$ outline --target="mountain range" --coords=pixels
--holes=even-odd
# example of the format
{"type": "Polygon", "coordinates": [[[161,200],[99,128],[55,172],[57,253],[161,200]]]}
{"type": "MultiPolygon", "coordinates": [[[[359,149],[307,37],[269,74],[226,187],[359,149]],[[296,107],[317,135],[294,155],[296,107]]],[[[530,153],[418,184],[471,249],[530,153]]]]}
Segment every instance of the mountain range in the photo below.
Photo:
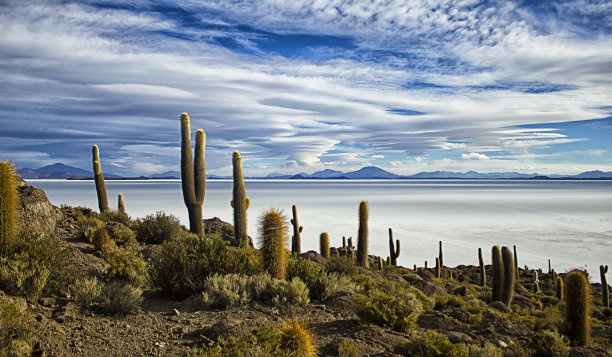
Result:
{"type": "MultiPolygon", "coordinates": [[[[473,171],[461,172],[440,171],[422,172],[407,176],[398,175],[374,166],[368,166],[355,171],[345,172],[328,169],[309,174],[302,172],[294,175],[276,174],[271,174],[264,177],[245,177],[249,179],[612,179],[612,172],[589,171],[574,175],[542,175],[535,173],[528,174],[513,172],[499,172],[481,173],[473,171]]],[[[25,168],[17,171],[23,179],[92,179],[92,172],[60,163],[56,163],[36,169],[25,168]]],[[[180,171],[168,171],[162,173],[136,177],[126,177],[132,179],[180,179],[180,171]]],[[[123,176],[105,172],[104,177],[110,179],[116,179],[127,178],[123,176]]],[[[208,179],[231,179],[231,176],[223,176],[207,175],[208,179]]]]}

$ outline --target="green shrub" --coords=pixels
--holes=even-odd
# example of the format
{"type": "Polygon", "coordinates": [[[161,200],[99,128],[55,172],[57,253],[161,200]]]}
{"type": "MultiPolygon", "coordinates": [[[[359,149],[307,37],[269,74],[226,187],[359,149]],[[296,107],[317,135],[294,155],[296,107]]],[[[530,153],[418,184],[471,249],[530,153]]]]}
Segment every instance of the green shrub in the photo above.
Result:
{"type": "Polygon", "coordinates": [[[342,295],[353,294],[356,290],[356,286],[349,277],[345,275],[341,275],[335,272],[332,272],[328,274],[324,274],[319,277],[319,286],[321,287],[321,291],[319,297],[323,301],[342,295]]]}
{"type": "Polygon", "coordinates": [[[137,287],[143,287],[148,280],[148,274],[147,267],[142,255],[134,247],[128,247],[122,248],[114,247],[105,252],[104,258],[110,266],[106,276],[106,281],[117,280],[123,280],[128,282],[137,287]]]}
{"type": "Polygon", "coordinates": [[[415,338],[409,342],[407,346],[409,351],[409,355],[413,356],[428,357],[468,357],[468,352],[464,346],[460,344],[454,344],[449,341],[447,337],[440,333],[431,330],[427,330],[424,335],[415,338]]]}
{"type": "Polygon", "coordinates": [[[333,256],[329,259],[325,261],[325,269],[329,272],[335,272],[340,274],[352,276],[358,272],[357,268],[354,264],[353,259],[349,256],[333,256]]]}
{"type": "Polygon", "coordinates": [[[33,331],[27,313],[21,312],[15,304],[0,298],[0,356],[29,356],[31,352],[31,348],[29,340],[33,331]]]}
{"type": "Polygon", "coordinates": [[[183,231],[180,236],[163,244],[161,250],[152,257],[152,284],[163,291],[179,294],[191,294],[203,291],[205,281],[211,274],[227,274],[232,273],[248,275],[258,274],[263,270],[259,252],[252,248],[238,248],[229,246],[228,243],[216,236],[202,237],[183,231]]]}
{"type": "Polygon", "coordinates": [[[77,219],[77,223],[79,227],[79,233],[80,237],[91,243],[92,243],[92,239],[95,231],[106,226],[105,222],[95,216],[82,216],[77,219]]]}
{"type": "Polygon", "coordinates": [[[315,262],[311,260],[302,258],[301,257],[291,256],[287,263],[287,278],[290,279],[296,277],[302,280],[308,287],[312,295],[313,294],[320,290],[319,278],[325,273],[321,264],[315,262]]]}
{"type": "Polygon", "coordinates": [[[225,356],[232,357],[236,356],[263,357],[276,357],[287,356],[286,352],[280,350],[280,337],[278,331],[269,327],[264,327],[253,332],[237,337],[233,337],[228,339],[218,338],[216,342],[212,343],[204,347],[197,353],[190,354],[193,357],[212,357],[225,356]]]}
{"type": "Polygon", "coordinates": [[[216,274],[206,279],[204,288],[203,299],[205,303],[209,303],[213,307],[223,309],[234,306],[249,304],[251,298],[248,283],[248,277],[236,274],[230,274],[224,275],[216,274]]]}
{"type": "Polygon", "coordinates": [[[338,348],[338,356],[341,357],[356,357],[358,356],[358,352],[356,348],[350,341],[346,339],[339,343],[338,348]]]}
{"type": "Polygon", "coordinates": [[[154,215],[147,215],[146,217],[137,219],[132,225],[132,229],[136,234],[136,238],[140,243],[157,244],[172,240],[180,235],[183,229],[178,218],[172,214],[168,215],[165,212],[159,211],[154,215]]]}
{"type": "Polygon", "coordinates": [[[127,227],[121,226],[123,227],[119,227],[110,229],[110,237],[117,245],[122,246],[133,245],[137,245],[138,243],[136,239],[136,235],[134,231],[127,227]]]}
{"type": "Polygon", "coordinates": [[[435,309],[440,309],[445,306],[461,307],[465,305],[465,301],[460,297],[455,295],[448,295],[442,296],[436,295],[434,296],[435,304],[435,309]]]}
{"type": "Polygon", "coordinates": [[[130,217],[125,213],[118,211],[113,211],[106,212],[99,215],[100,219],[105,222],[108,223],[122,223],[126,225],[130,225],[131,221],[130,217]]]}
{"type": "Polygon", "coordinates": [[[74,295],[76,303],[80,305],[84,309],[91,309],[95,304],[99,298],[102,290],[103,285],[98,282],[97,278],[93,277],[91,278],[83,278],[76,281],[74,285],[74,295]]]}
{"type": "Polygon", "coordinates": [[[121,281],[111,281],[102,288],[100,295],[95,304],[96,310],[102,312],[102,313],[123,315],[137,312],[142,301],[142,290],[128,283],[121,281]]]}
{"type": "Polygon", "coordinates": [[[469,346],[469,357],[503,357],[503,351],[499,348],[492,344],[487,342],[484,346],[480,347],[480,346],[473,345],[469,346]]]}
{"type": "Polygon", "coordinates": [[[548,357],[563,357],[568,356],[570,351],[569,342],[564,336],[560,335],[557,331],[545,330],[536,333],[532,338],[530,347],[535,351],[537,356],[548,357]]]}

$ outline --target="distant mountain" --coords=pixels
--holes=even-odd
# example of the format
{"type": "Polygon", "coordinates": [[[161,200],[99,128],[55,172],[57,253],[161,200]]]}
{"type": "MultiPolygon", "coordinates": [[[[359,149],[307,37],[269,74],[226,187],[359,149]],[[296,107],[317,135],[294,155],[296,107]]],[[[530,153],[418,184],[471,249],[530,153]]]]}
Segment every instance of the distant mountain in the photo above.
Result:
{"type": "Polygon", "coordinates": [[[178,171],[167,171],[162,173],[149,175],[148,178],[153,179],[178,179],[181,177],[181,173],[178,171]]]}
{"type": "Polygon", "coordinates": [[[580,179],[591,179],[608,178],[612,178],[612,172],[604,172],[597,170],[593,171],[588,171],[577,175],[571,176],[571,178],[580,179]]]}
{"type": "MultiPolygon", "coordinates": [[[[56,163],[54,164],[35,169],[26,168],[18,170],[18,174],[25,179],[61,179],[93,177],[93,172],[74,167],[60,163],[56,163]]],[[[108,173],[104,173],[105,177],[112,178],[119,178],[120,176],[108,173]]]]}
{"type": "Polygon", "coordinates": [[[377,167],[373,166],[368,166],[370,167],[365,167],[360,169],[356,171],[349,172],[341,175],[350,179],[394,179],[401,178],[401,176],[394,174],[377,167]]]}
{"type": "Polygon", "coordinates": [[[405,177],[405,178],[416,179],[518,179],[522,178],[527,179],[534,176],[538,176],[538,173],[529,174],[525,174],[514,172],[502,172],[480,173],[473,171],[468,171],[464,173],[460,172],[438,171],[434,171],[432,172],[423,172],[405,177]]]}
{"type": "Polygon", "coordinates": [[[318,171],[310,175],[307,175],[311,178],[331,178],[341,176],[345,173],[342,172],[337,170],[328,169],[324,169],[326,170],[318,171]]]}

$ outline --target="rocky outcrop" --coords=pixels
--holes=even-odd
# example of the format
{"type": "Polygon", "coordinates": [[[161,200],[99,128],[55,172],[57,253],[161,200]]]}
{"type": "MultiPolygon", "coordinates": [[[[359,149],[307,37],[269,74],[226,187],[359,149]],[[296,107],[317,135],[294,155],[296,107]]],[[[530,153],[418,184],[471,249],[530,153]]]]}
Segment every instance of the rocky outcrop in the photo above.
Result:
{"type": "MultiPolygon", "coordinates": [[[[223,240],[230,242],[230,245],[238,246],[235,240],[234,228],[232,224],[222,221],[219,217],[215,217],[211,219],[204,219],[204,231],[205,235],[213,234],[212,235],[218,234],[223,240]]],[[[251,237],[247,236],[249,244],[252,248],[253,245],[253,241],[251,237]]]]}
{"type": "Polygon", "coordinates": [[[25,180],[18,179],[18,189],[21,207],[20,212],[20,220],[25,226],[38,233],[50,235],[54,232],[58,221],[62,219],[62,214],[59,209],[51,204],[44,191],[28,184],[25,180]]]}

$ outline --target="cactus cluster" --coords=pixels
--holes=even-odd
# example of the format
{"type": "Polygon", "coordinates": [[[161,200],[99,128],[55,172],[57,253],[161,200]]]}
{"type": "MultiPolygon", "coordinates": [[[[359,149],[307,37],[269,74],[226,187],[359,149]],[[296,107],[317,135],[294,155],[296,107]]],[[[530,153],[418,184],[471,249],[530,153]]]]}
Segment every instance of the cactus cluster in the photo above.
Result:
{"type": "Polygon", "coordinates": [[[94,179],[95,183],[100,213],[106,213],[111,211],[108,205],[108,201],[107,194],[104,177],[101,168],[101,164],[99,156],[99,149],[97,145],[93,145],[92,150],[92,159],[94,179]]]}
{"type": "Polygon", "coordinates": [[[17,185],[14,164],[10,161],[0,161],[0,251],[4,251],[12,245],[15,239],[18,228],[18,214],[19,198],[17,190],[17,185]]]}
{"type": "Polygon", "coordinates": [[[242,168],[242,159],[239,151],[235,151],[232,158],[233,170],[233,198],[231,202],[231,206],[234,212],[234,225],[235,241],[238,246],[247,247],[248,245],[247,225],[246,212],[250,206],[250,199],[246,196],[246,192],[242,168]]]}
{"type": "MultiPolygon", "coordinates": [[[[301,234],[303,230],[303,227],[299,225],[296,205],[292,205],[292,213],[293,217],[290,221],[293,227],[292,244],[292,253],[297,255],[301,254],[301,234]]],[[[345,239],[343,236],[343,246],[345,246],[345,239]]]]}
{"type": "Polygon", "coordinates": [[[263,260],[264,269],[274,278],[279,279],[285,279],[286,269],[285,245],[286,241],[286,232],[285,219],[280,211],[274,209],[270,209],[262,213],[259,224],[260,229],[261,249],[263,260]]]}
{"type": "Polygon", "coordinates": [[[399,257],[400,253],[400,242],[398,238],[395,242],[395,247],[394,249],[393,238],[393,233],[391,228],[388,229],[389,233],[389,246],[390,254],[389,256],[391,265],[396,266],[397,264],[397,258],[399,257]]]}
{"type": "Polygon", "coordinates": [[[493,280],[492,285],[492,295],[493,301],[500,301],[510,307],[514,294],[515,276],[514,258],[513,254],[509,248],[505,246],[501,248],[496,244],[492,249],[493,280]]]}
{"type": "Polygon", "coordinates": [[[202,213],[202,206],[204,201],[206,180],[205,173],[205,133],[202,129],[198,129],[196,133],[195,154],[192,161],[190,118],[187,113],[181,113],[181,175],[183,198],[188,211],[191,232],[202,236],[204,232],[202,213]]]}
{"type": "Polygon", "coordinates": [[[357,264],[365,268],[369,268],[368,251],[368,220],[369,212],[368,203],[365,201],[361,201],[359,208],[359,219],[358,240],[358,244],[357,249],[358,253],[357,260],[357,264]]]}

